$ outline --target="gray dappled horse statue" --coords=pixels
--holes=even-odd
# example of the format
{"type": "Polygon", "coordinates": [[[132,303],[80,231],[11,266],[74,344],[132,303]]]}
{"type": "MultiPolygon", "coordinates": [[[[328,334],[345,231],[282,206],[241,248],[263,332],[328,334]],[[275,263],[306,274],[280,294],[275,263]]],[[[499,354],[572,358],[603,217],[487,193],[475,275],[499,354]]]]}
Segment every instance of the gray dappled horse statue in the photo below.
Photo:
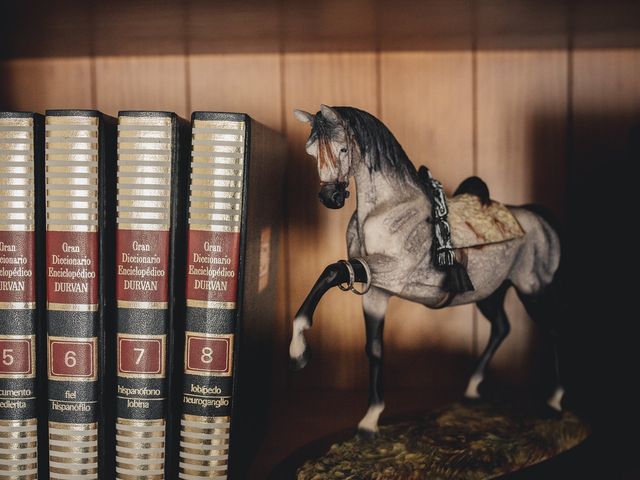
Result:
{"type": "MultiPolygon", "coordinates": [[[[458,248],[447,241],[449,225],[443,215],[442,194],[438,197],[429,186],[430,175],[424,167],[417,171],[396,139],[383,123],[370,114],[352,107],[330,107],[323,105],[316,115],[295,109],[297,119],[310,125],[311,132],[306,144],[307,153],[316,158],[321,187],[319,197],[326,207],[336,209],[344,206],[350,179],[354,178],[356,184],[357,206],[346,231],[349,258],[327,266],[316,282],[294,319],[290,353],[292,368],[298,370],[305,366],[311,355],[303,333],[311,327],[314,310],[325,292],[335,286],[362,294],[366,331],[366,351],[370,364],[369,409],[357,427],[365,434],[374,434],[378,429],[378,420],[384,408],[382,380],[383,326],[389,298],[394,295],[433,308],[475,303],[491,324],[490,338],[468,383],[466,398],[479,398],[478,387],[483,379],[485,368],[510,329],[503,303],[507,289],[513,285],[531,317],[546,326],[555,342],[554,325],[558,315],[552,282],[560,263],[560,243],[558,234],[536,207],[506,207],[491,201],[485,184],[475,176],[462,183],[456,194],[474,200],[480,210],[491,204],[499,205],[522,233],[507,240],[491,242],[467,248],[458,248]],[[440,249],[446,250],[447,244],[455,256],[455,266],[463,265],[463,279],[451,288],[448,276],[452,269],[435,261],[440,249]],[[361,291],[355,290],[354,281],[365,284],[361,291]]],[[[548,404],[559,411],[564,391],[559,380],[556,351],[556,389],[548,404]]]]}

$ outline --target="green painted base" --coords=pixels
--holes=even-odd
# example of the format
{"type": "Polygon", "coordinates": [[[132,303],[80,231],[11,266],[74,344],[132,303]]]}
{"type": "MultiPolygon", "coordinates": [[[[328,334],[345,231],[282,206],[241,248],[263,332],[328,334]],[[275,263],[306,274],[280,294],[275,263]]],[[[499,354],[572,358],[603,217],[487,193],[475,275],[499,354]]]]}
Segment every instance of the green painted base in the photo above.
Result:
{"type": "Polygon", "coordinates": [[[345,441],[334,443],[324,455],[305,462],[297,471],[297,480],[351,479],[372,480],[462,479],[487,479],[514,472],[551,458],[578,445],[588,437],[590,429],[571,412],[558,414],[534,412],[483,402],[454,404],[415,419],[381,426],[379,434],[371,440],[355,436],[345,441]]]}

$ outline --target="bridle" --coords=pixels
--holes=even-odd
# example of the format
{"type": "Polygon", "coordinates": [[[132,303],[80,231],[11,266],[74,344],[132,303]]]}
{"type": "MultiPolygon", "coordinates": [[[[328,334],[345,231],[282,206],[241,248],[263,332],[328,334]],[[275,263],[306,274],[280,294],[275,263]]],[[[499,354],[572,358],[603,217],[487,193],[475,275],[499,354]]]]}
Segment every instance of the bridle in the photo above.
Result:
{"type": "MultiPolygon", "coordinates": [[[[330,140],[323,136],[319,136],[316,141],[318,142],[318,163],[320,168],[326,165],[337,172],[337,177],[335,180],[327,181],[320,181],[320,186],[335,185],[346,190],[347,187],[349,183],[349,172],[344,180],[340,178],[340,170],[338,160],[331,146],[330,140]]],[[[353,144],[352,140],[349,135],[347,142],[348,147],[340,150],[347,154],[346,160],[349,162],[349,167],[350,169],[352,164],[353,144]]],[[[344,130],[348,133],[348,128],[344,130]]],[[[349,192],[346,191],[347,197],[349,192]]]]}

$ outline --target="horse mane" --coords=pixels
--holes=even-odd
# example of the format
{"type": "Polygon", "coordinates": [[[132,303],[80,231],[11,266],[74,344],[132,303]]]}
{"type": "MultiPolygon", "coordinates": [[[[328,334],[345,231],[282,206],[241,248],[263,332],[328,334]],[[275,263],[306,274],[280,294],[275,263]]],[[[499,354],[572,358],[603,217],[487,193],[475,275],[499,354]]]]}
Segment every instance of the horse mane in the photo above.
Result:
{"type": "MultiPolygon", "coordinates": [[[[353,107],[337,106],[332,108],[338,113],[349,129],[370,172],[381,172],[386,175],[396,176],[404,179],[417,181],[417,171],[400,144],[389,129],[378,119],[369,113],[353,107]]],[[[331,135],[336,126],[327,121],[319,111],[315,116],[312,129],[312,135],[331,135]]]]}

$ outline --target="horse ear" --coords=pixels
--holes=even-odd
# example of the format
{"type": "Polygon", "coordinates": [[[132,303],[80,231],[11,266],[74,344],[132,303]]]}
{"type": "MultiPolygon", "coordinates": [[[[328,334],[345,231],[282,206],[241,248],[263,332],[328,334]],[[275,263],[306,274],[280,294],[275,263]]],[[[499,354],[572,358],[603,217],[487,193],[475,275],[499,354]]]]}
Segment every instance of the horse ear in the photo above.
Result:
{"type": "Polygon", "coordinates": [[[321,106],[321,112],[324,118],[328,121],[334,124],[338,124],[340,121],[340,117],[337,111],[331,107],[323,104],[321,106]]]}
{"type": "Polygon", "coordinates": [[[310,113],[302,110],[296,109],[294,109],[294,115],[300,122],[305,123],[312,123],[313,119],[313,115],[310,113]]]}

